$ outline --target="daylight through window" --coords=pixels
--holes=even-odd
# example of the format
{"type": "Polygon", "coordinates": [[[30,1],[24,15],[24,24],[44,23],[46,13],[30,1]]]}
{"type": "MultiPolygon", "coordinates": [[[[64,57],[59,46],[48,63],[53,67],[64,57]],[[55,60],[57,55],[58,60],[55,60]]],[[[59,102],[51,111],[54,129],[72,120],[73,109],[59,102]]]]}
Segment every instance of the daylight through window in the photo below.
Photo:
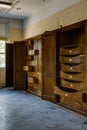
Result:
{"type": "Polygon", "coordinates": [[[1,40],[0,41],[0,68],[5,68],[5,41],[1,40]]]}

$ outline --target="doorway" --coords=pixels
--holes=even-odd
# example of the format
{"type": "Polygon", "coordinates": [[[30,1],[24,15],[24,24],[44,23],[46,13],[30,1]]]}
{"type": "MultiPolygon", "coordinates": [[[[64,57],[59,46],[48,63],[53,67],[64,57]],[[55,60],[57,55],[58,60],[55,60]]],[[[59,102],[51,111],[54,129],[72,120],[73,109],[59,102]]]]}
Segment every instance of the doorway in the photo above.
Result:
{"type": "Polygon", "coordinates": [[[0,40],[0,88],[6,87],[10,87],[13,86],[13,44],[9,43],[6,43],[5,40],[0,40]]]}

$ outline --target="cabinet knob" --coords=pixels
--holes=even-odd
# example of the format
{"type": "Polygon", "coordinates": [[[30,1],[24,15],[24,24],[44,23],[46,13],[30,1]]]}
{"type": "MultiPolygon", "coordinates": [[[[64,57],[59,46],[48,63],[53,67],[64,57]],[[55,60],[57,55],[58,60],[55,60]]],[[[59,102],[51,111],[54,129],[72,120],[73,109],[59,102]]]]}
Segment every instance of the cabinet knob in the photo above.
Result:
{"type": "Polygon", "coordinates": [[[72,50],[69,50],[69,53],[72,53],[72,50]]]}
{"type": "Polygon", "coordinates": [[[70,75],[70,78],[72,78],[72,75],[70,75]]]}
{"type": "Polygon", "coordinates": [[[72,61],[72,59],[69,59],[69,61],[72,61]]]}
{"type": "Polygon", "coordinates": [[[70,67],[70,71],[71,70],[74,68],[70,67]]]}

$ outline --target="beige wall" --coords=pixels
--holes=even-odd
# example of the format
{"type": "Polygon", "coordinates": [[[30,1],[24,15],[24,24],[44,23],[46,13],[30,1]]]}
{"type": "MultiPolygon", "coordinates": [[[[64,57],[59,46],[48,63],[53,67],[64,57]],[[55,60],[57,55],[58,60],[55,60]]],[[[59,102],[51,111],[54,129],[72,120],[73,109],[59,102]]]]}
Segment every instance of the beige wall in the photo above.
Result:
{"type": "Polygon", "coordinates": [[[5,32],[6,30],[5,34],[4,32],[5,36],[3,36],[3,32],[1,30],[0,35],[0,37],[6,37],[8,42],[13,43],[14,41],[18,41],[23,40],[23,20],[13,19],[4,18],[0,17],[0,23],[4,24],[5,26],[6,24],[5,28],[5,32]]]}
{"type": "Polygon", "coordinates": [[[10,39],[11,44],[13,41],[19,41],[23,40],[23,30],[21,29],[10,28],[9,31],[9,36],[8,43],[10,39]]]}
{"type": "Polygon", "coordinates": [[[86,19],[87,19],[87,0],[82,0],[82,1],[75,5],[66,9],[51,16],[37,23],[31,25],[27,27],[25,27],[24,32],[24,37],[25,39],[31,37],[42,33],[46,31],[53,30],[58,28],[60,24],[63,24],[63,26],[69,25],[76,22],[86,19]]]}

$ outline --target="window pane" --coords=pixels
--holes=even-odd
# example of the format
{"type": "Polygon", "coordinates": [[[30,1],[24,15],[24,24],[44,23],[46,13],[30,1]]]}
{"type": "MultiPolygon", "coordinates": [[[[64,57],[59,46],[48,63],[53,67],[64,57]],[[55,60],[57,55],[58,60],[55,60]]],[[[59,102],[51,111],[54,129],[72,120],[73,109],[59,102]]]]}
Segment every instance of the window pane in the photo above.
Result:
{"type": "Polygon", "coordinates": [[[5,41],[0,40],[0,53],[5,53],[5,41]]]}
{"type": "Polygon", "coordinates": [[[5,54],[0,54],[0,68],[5,67],[5,54]]]}

